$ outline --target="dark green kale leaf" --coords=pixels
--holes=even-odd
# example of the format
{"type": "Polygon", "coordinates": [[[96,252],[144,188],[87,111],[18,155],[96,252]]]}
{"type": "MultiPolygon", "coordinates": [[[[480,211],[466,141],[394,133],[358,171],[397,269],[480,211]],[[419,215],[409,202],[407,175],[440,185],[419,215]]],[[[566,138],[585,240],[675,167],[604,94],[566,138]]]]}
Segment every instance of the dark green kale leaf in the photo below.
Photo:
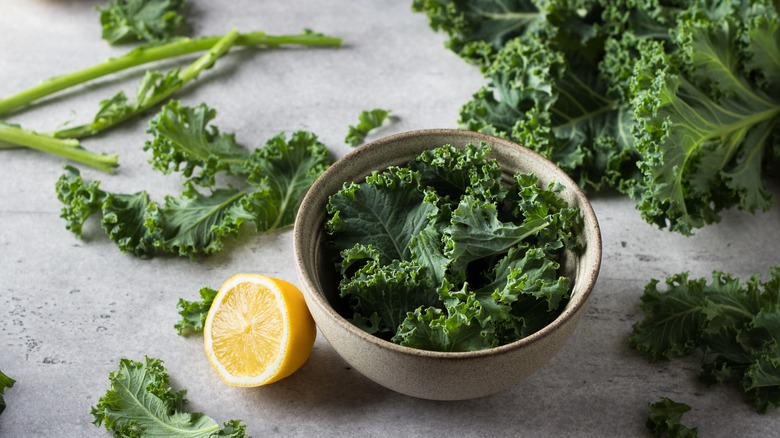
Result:
{"type": "Polygon", "coordinates": [[[443,229],[447,225],[448,221],[436,220],[431,219],[426,226],[410,239],[409,244],[409,248],[411,256],[416,262],[426,270],[427,275],[431,277],[433,285],[438,286],[442,285],[448,274],[452,259],[444,254],[445,251],[443,245],[444,233],[443,229]]]}
{"type": "Polygon", "coordinates": [[[576,232],[582,227],[579,210],[570,207],[560,196],[562,186],[554,184],[542,189],[535,175],[518,173],[508,186],[501,185],[503,171],[490,156],[490,149],[484,145],[459,148],[446,145],[421,153],[405,167],[392,167],[383,172],[375,172],[362,183],[349,183],[329,200],[327,229],[329,245],[338,251],[339,259],[335,266],[341,277],[339,288],[345,315],[364,330],[406,346],[442,351],[473,351],[513,342],[542,328],[555,318],[569,297],[571,285],[561,265],[564,251],[577,251],[582,247],[576,232]]]}
{"type": "Polygon", "coordinates": [[[143,362],[137,362],[127,359],[121,359],[118,370],[109,374],[110,388],[90,410],[94,424],[99,427],[103,426],[116,437],[131,437],[154,436],[204,438],[223,437],[246,438],[246,427],[238,420],[227,421],[221,429],[217,422],[202,413],[188,413],[183,410],[185,402],[185,390],[173,391],[169,384],[169,377],[161,360],[147,357],[143,362]]]}
{"type": "Polygon", "coordinates": [[[63,167],[63,173],[58,180],[56,184],[57,197],[64,205],[61,213],[61,217],[66,220],[66,228],[72,232],[81,239],[83,225],[89,216],[101,211],[102,206],[106,198],[106,192],[99,188],[101,181],[95,181],[87,183],[81,178],[80,171],[76,168],[67,165],[63,167]]]}
{"type": "MultiPolygon", "coordinates": [[[[647,221],[686,234],[697,228],[718,221],[720,211],[734,206],[752,212],[769,209],[772,199],[763,183],[764,158],[777,140],[777,131],[780,124],[780,98],[767,92],[780,85],[768,83],[777,67],[774,61],[780,53],[767,54],[767,41],[780,39],[778,31],[759,22],[745,29],[744,24],[729,16],[717,22],[693,18],[681,21],[677,30],[679,49],[671,54],[665,53],[663,46],[657,43],[644,45],[643,56],[636,67],[632,91],[636,125],[634,131],[642,158],[639,164],[644,174],[644,185],[647,189],[640,194],[638,207],[647,221]],[[750,71],[744,71],[746,60],[751,60],[750,71]],[[757,75],[763,79],[760,83],[751,79],[757,75]]],[[[771,16],[777,22],[778,16],[775,10],[771,16]]]]}
{"type": "Polygon", "coordinates": [[[450,145],[444,146],[422,152],[416,159],[409,163],[409,168],[420,174],[420,186],[425,187],[430,187],[437,196],[449,202],[453,207],[457,206],[457,201],[462,195],[469,194],[482,200],[497,202],[502,201],[507,189],[501,185],[502,173],[501,169],[495,160],[488,158],[490,151],[489,147],[468,145],[464,148],[456,148],[450,145]]]}
{"type": "Polygon", "coordinates": [[[565,247],[576,250],[582,246],[579,235],[576,231],[582,229],[582,219],[577,208],[570,207],[562,197],[563,186],[556,182],[550,183],[547,188],[540,188],[538,178],[535,174],[515,174],[515,181],[505,201],[514,208],[512,213],[518,222],[528,223],[535,220],[545,219],[550,222],[550,226],[542,229],[536,241],[544,244],[541,248],[551,253],[565,247]]]}
{"type": "Polygon", "coordinates": [[[213,301],[216,296],[218,291],[208,287],[204,287],[199,290],[200,301],[190,301],[180,298],[177,304],[178,312],[181,318],[174,326],[180,336],[192,333],[202,332],[205,321],[213,301]]]}
{"type": "Polygon", "coordinates": [[[343,279],[339,287],[341,297],[348,299],[355,314],[354,320],[359,326],[361,321],[378,321],[378,325],[372,325],[362,328],[369,332],[388,339],[395,335],[397,328],[406,317],[408,312],[419,307],[427,307],[436,304],[438,300],[435,287],[419,265],[409,262],[395,260],[384,267],[376,260],[371,260],[355,272],[351,277],[343,279]]]}
{"type": "Polygon", "coordinates": [[[489,292],[491,298],[502,304],[508,304],[512,306],[512,312],[518,316],[522,317],[524,307],[534,306],[537,301],[542,302],[548,312],[552,312],[569,297],[570,286],[568,277],[560,275],[560,264],[549,257],[542,248],[528,248],[521,246],[513,248],[496,266],[496,270],[490,272],[492,282],[481,288],[481,293],[489,292]]]}
{"type": "Polygon", "coordinates": [[[426,226],[427,216],[437,212],[437,207],[433,204],[423,202],[424,194],[419,187],[419,174],[406,168],[394,167],[383,173],[375,172],[366,178],[364,184],[347,183],[342,190],[330,197],[326,210],[331,216],[326,225],[327,232],[335,237],[331,240],[335,249],[340,252],[357,244],[371,245],[375,250],[379,251],[381,263],[388,264],[393,260],[408,260],[410,256],[409,241],[426,226]]]}
{"type": "Polygon", "coordinates": [[[645,316],[643,321],[635,325],[631,339],[631,346],[645,352],[654,360],[666,360],[690,354],[699,343],[706,321],[704,310],[706,306],[705,295],[706,279],[689,280],[687,273],[680,273],[666,279],[666,291],[658,291],[658,280],[653,279],[645,287],[641,307],[645,316]]]}
{"type": "Polygon", "coordinates": [[[633,117],[627,106],[610,97],[608,83],[603,80],[597,64],[577,53],[567,53],[557,49],[553,36],[540,33],[516,38],[508,42],[497,55],[495,61],[485,73],[489,81],[461,110],[460,124],[467,129],[484,132],[508,138],[534,150],[555,162],[584,188],[600,189],[608,185],[627,191],[640,176],[633,163],[639,158],[633,147],[631,131],[633,117]]]}
{"type": "Polygon", "coordinates": [[[6,404],[4,398],[4,393],[5,389],[13,387],[15,380],[11,378],[6,375],[0,370],[0,415],[5,410],[6,404]]]}
{"type": "Polygon", "coordinates": [[[458,206],[452,214],[450,225],[444,230],[446,237],[444,254],[457,262],[452,269],[460,270],[473,261],[505,253],[511,248],[536,235],[551,224],[546,218],[534,218],[519,225],[499,220],[497,206],[491,203],[481,202],[468,195],[462,198],[458,206]]]}
{"type": "Polygon", "coordinates": [[[469,293],[464,290],[455,291],[446,285],[440,292],[445,305],[444,310],[439,307],[421,307],[417,308],[405,318],[397,329],[397,333],[392,340],[397,343],[408,347],[428,350],[449,352],[482,350],[496,346],[498,342],[493,333],[493,329],[486,321],[480,305],[473,293],[469,293]]]}
{"type": "Polygon", "coordinates": [[[691,410],[691,407],[683,403],[676,402],[668,398],[663,398],[658,402],[649,404],[647,421],[646,425],[655,438],[696,438],[698,435],[697,428],[689,428],[681,423],[682,418],[685,413],[691,410]]]}
{"type": "Polygon", "coordinates": [[[760,412],[766,412],[769,408],[780,406],[780,316],[780,266],[770,269],[770,279],[764,282],[755,277],[743,283],[728,274],[715,271],[710,282],[703,279],[689,279],[686,273],[666,278],[666,291],[657,290],[658,281],[652,280],[644,290],[641,308],[646,318],[634,325],[630,341],[632,347],[646,353],[653,360],[665,360],[688,355],[697,349],[703,353],[701,380],[708,384],[736,381],[742,385],[747,402],[760,412]]]}
{"type": "Polygon", "coordinates": [[[186,19],[182,14],[185,4],[184,0],[113,0],[105,7],[98,7],[102,29],[102,37],[112,45],[137,41],[160,42],[179,36],[186,28],[186,19]]]}
{"type": "Polygon", "coordinates": [[[448,47],[469,61],[477,62],[488,82],[461,108],[460,123],[464,128],[505,137],[533,149],[555,162],[585,189],[614,188],[634,199],[643,218],[651,224],[686,234],[719,220],[721,211],[734,207],[752,212],[769,209],[771,197],[763,182],[780,155],[780,69],[780,21],[777,1],[759,0],[746,2],[568,1],[467,2],[455,0],[416,0],[412,8],[427,14],[432,28],[448,34],[448,47]]]}
{"type": "Polygon", "coordinates": [[[358,146],[364,142],[368,134],[373,130],[381,127],[390,115],[391,111],[384,109],[374,109],[370,110],[362,111],[359,116],[359,123],[356,125],[350,125],[348,128],[348,133],[345,138],[345,142],[354,147],[358,146]]]}
{"type": "Polygon", "coordinates": [[[150,226],[156,223],[156,219],[159,215],[159,206],[149,199],[148,194],[143,191],[132,194],[114,194],[100,189],[100,181],[85,182],[78,169],[66,165],[62,174],[56,184],[57,197],[63,204],[61,215],[66,221],[66,228],[81,238],[83,226],[89,217],[95,214],[101,215],[101,227],[123,252],[129,252],[139,257],[149,257],[155,253],[155,241],[158,234],[149,230],[150,226]]]}
{"type": "Polygon", "coordinates": [[[168,196],[162,206],[151,200],[145,191],[129,194],[110,193],[100,189],[97,182],[87,184],[82,179],[78,170],[68,166],[56,185],[59,200],[64,204],[61,216],[68,221],[66,227],[79,237],[84,223],[90,215],[97,214],[101,216],[101,227],[122,252],[129,252],[141,258],[149,258],[161,253],[167,253],[193,257],[210,254],[221,250],[223,237],[236,235],[241,224],[253,216],[243,207],[263,197],[262,191],[248,193],[232,189],[219,189],[205,196],[191,188],[178,198],[168,196]]]}
{"type": "Polygon", "coordinates": [[[545,14],[533,0],[514,0],[498,2],[487,0],[474,1],[466,0],[413,0],[413,11],[426,13],[432,29],[445,32],[448,36],[447,47],[468,61],[484,66],[490,64],[494,53],[499,51],[507,42],[522,34],[530,27],[545,22],[545,14]]]}

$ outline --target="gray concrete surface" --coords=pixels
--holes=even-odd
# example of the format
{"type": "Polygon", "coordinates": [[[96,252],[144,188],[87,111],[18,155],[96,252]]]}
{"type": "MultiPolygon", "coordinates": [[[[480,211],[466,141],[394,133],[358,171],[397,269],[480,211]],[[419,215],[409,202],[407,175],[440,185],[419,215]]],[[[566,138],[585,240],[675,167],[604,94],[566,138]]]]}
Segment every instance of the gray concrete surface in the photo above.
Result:
{"type": "MultiPolygon", "coordinates": [[[[350,369],[320,336],[309,362],[293,376],[267,387],[245,389],[226,387],[210,368],[198,337],[180,338],[173,328],[178,297],[194,299],[201,286],[217,287],[236,272],[259,272],[296,282],[290,230],[263,236],[245,233],[220,254],[194,262],[177,258],[138,259],[118,251],[93,222],[87,224],[82,241],[67,232],[53,188],[64,161],[30,150],[2,150],[0,162],[0,369],[18,381],[5,395],[8,407],[0,418],[0,437],[67,437],[108,436],[91,424],[89,410],[108,387],[108,375],[123,357],[140,360],[146,355],[163,359],[176,388],[187,388],[190,410],[203,412],[220,422],[240,417],[252,436],[403,436],[644,437],[646,405],[665,396],[694,406],[684,422],[698,426],[702,437],[780,437],[780,412],[758,415],[742,402],[739,390],[733,386],[705,387],[697,382],[697,359],[652,365],[626,345],[632,324],[639,319],[638,301],[646,281],[686,270],[697,276],[708,276],[714,268],[745,277],[779,263],[780,206],[761,216],[729,211],[721,222],[688,238],[658,230],[642,222],[630,201],[620,196],[598,195],[592,200],[603,231],[604,262],[589,311],[573,337],[547,367],[511,389],[488,398],[458,402],[436,402],[413,399],[382,388],[350,369]]],[[[192,2],[195,35],[222,34],[230,28],[295,34],[305,27],[344,38],[343,49],[248,51],[229,54],[178,97],[187,104],[207,103],[219,111],[216,124],[248,147],[259,146],[278,131],[312,130],[340,157],[349,150],[342,140],[361,109],[388,107],[401,119],[372,137],[415,129],[456,126],[459,108],[482,83],[481,75],[443,47],[443,36],[431,32],[424,16],[411,13],[409,1],[377,0],[192,2]]],[[[100,40],[96,1],[54,0],[0,1],[0,95],[7,95],[43,80],[125,52],[100,40]]],[[[102,180],[102,187],[122,193],[148,189],[155,198],[180,191],[180,179],[153,172],[142,149],[149,115],[83,144],[87,149],[119,154],[121,166],[113,176],[82,168],[86,178],[102,180]]],[[[86,121],[101,100],[121,88],[133,90],[135,75],[124,74],[60,95],[8,119],[45,132],[67,121],[86,121]]],[[[774,182],[772,192],[780,197],[780,187],[774,182]]]]}

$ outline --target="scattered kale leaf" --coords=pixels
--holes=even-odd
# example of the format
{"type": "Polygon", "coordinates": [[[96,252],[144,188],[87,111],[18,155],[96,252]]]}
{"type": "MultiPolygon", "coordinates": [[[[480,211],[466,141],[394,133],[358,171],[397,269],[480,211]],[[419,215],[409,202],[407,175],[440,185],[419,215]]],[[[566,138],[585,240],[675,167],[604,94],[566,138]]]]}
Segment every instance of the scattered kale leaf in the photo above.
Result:
{"type": "Polygon", "coordinates": [[[98,7],[102,29],[102,37],[112,45],[140,41],[153,43],[171,39],[182,34],[186,27],[186,19],[182,12],[185,6],[185,0],[113,0],[105,7],[98,7]]]}
{"type": "Polygon", "coordinates": [[[660,292],[657,280],[653,280],[646,286],[642,299],[641,308],[645,318],[634,325],[630,341],[632,347],[647,354],[651,360],[670,360],[676,357],[686,356],[698,350],[702,352],[702,370],[700,378],[706,385],[733,381],[741,384],[747,401],[759,412],[765,412],[770,408],[780,406],[780,267],[772,267],[767,281],[761,281],[756,275],[744,283],[730,275],[716,271],[709,282],[704,279],[689,279],[687,272],[666,278],[666,290],[660,292]]]}
{"type": "Polygon", "coordinates": [[[185,402],[185,390],[175,391],[170,387],[168,374],[161,360],[147,357],[144,361],[138,362],[121,358],[118,371],[109,374],[110,388],[91,409],[94,424],[99,427],[103,426],[116,437],[164,436],[169,437],[201,437],[205,438],[220,437],[246,438],[246,426],[239,420],[231,420],[223,424],[222,429],[216,421],[201,413],[188,413],[183,410],[185,402]]]}
{"type": "Polygon", "coordinates": [[[350,182],[330,197],[327,207],[329,218],[325,226],[335,266],[341,277],[339,292],[348,312],[345,316],[367,332],[409,347],[442,351],[474,351],[511,342],[535,332],[554,319],[568,300],[571,287],[569,279],[562,274],[561,262],[565,251],[579,251],[582,246],[577,234],[582,224],[578,209],[569,207],[560,197],[561,186],[554,183],[544,189],[534,174],[518,174],[507,186],[501,183],[502,172],[486,145],[459,147],[445,145],[424,152],[405,166],[396,166],[373,173],[362,182],[350,182]]]}
{"type": "Polygon", "coordinates": [[[676,402],[668,398],[663,398],[658,402],[649,404],[648,411],[648,417],[646,423],[647,428],[651,431],[654,437],[661,438],[695,438],[698,436],[697,427],[689,428],[681,423],[682,418],[685,413],[691,410],[691,407],[683,403],[676,402]]]}
{"type": "Polygon", "coordinates": [[[80,237],[84,222],[93,215],[101,216],[101,227],[121,251],[145,258],[161,254],[176,254],[193,258],[221,251],[225,237],[237,235],[244,222],[254,223],[256,232],[265,232],[291,226],[303,195],[315,180],[331,163],[327,148],[311,133],[300,131],[289,135],[279,134],[251,153],[242,151],[233,141],[233,135],[219,134],[215,127],[210,128],[203,122],[213,117],[214,111],[202,105],[196,108],[185,107],[171,101],[151,124],[150,130],[155,139],[146,145],[152,151],[154,167],[164,171],[181,170],[186,177],[185,189],[179,197],[167,196],[162,204],[152,200],[145,191],[129,194],[112,193],[101,189],[99,181],[85,182],[77,169],[67,166],[56,185],[58,197],[63,204],[62,217],[66,219],[68,229],[80,237]],[[221,172],[244,178],[245,188],[216,187],[214,176],[221,172]]]}
{"type": "Polygon", "coordinates": [[[358,146],[364,142],[368,134],[373,130],[381,127],[390,116],[391,111],[384,109],[373,109],[371,110],[362,111],[359,115],[359,123],[356,125],[350,125],[348,128],[348,133],[345,138],[345,142],[353,147],[358,146]]]}
{"type": "Polygon", "coordinates": [[[186,335],[192,333],[202,332],[206,318],[214,299],[219,292],[209,287],[204,287],[199,290],[200,301],[190,301],[180,298],[177,304],[178,312],[181,318],[174,326],[180,336],[186,335]]]}

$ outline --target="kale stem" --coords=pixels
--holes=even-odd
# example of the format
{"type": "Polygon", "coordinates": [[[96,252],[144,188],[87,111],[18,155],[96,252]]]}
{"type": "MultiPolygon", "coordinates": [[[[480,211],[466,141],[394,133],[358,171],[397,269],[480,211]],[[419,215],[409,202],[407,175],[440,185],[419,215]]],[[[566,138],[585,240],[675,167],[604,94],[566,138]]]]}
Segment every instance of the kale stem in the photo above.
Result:
{"type": "Polygon", "coordinates": [[[217,59],[226,53],[234,44],[240,34],[234,29],[229,32],[215,43],[211,49],[196,60],[189,66],[178,74],[178,82],[161,90],[160,92],[154,91],[150,98],[138,103],[134,108],[118,117],[106,118],[96,118],[93,122],[67,129],[56,131],[53,135],[57,138],[81,138],[97,134],[121,123],[155,106],[168,98],[198,76],[200,72],[214,65],[217,59]]]}
{"type": "Polygon", "coordinates": [[[0,122],[0,149],[23,146],[63,157],[97,169],[106,172],[111,172],[112,168],[117,167],[117,155],[97,154],[82,148],[77,139],[60,139],[47,135],[24,129],[20,127],[0,122]]]}
{"type": "MultiPolygon", "coordinates": [[[[112,58],[90,67],[71,73],[51,78],[37,85],[0,100],[0,115],[7,114],[24,107],[41,98],[80,84],[136,66],[161,60],[204,51],[213,47],[222,37],[218,36],[212,36],[195,39],[180,39],[166,44],[145,46],[137,48],[120,57],[112,58]]],[[[263,32],[254,32],[241,35],[235,41],[236,46],[262,47],[276,47],[284,45],[339,47],[342,39],[309,32],[296,35],[267,35],[263,32]]]]}
{"type": "MultiPolygon", "coordinates": [[[[196,78],[200,72],[213,66],[217,59],[223,55],[234,45],[236,40],[240,35],[237,30],[233,29],[222,38],[206,53],[181,72],[180,77],[183,85],[196,78]]],[[[160,102],[172,94],[176,90],[164,93],[168,95],[155,100],[155,104],[160,102]]]]}

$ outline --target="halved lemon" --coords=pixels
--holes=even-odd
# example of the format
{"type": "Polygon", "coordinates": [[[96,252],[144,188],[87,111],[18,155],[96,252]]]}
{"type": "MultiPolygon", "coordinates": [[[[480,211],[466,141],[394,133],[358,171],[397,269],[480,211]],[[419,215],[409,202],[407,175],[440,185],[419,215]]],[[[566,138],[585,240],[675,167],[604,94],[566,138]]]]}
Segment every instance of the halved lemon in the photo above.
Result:
{"type": "Polygon", "coordinates": [[[269,384],[288,376],[300,368],[310,355],[316,335],[316,327],[300,290],[286,281],[257,274],[237,274],[222,285],[211,306],[204,325],[204,346],[209,361],[218,374],[228,385],[247,387],[269,384]]]}

